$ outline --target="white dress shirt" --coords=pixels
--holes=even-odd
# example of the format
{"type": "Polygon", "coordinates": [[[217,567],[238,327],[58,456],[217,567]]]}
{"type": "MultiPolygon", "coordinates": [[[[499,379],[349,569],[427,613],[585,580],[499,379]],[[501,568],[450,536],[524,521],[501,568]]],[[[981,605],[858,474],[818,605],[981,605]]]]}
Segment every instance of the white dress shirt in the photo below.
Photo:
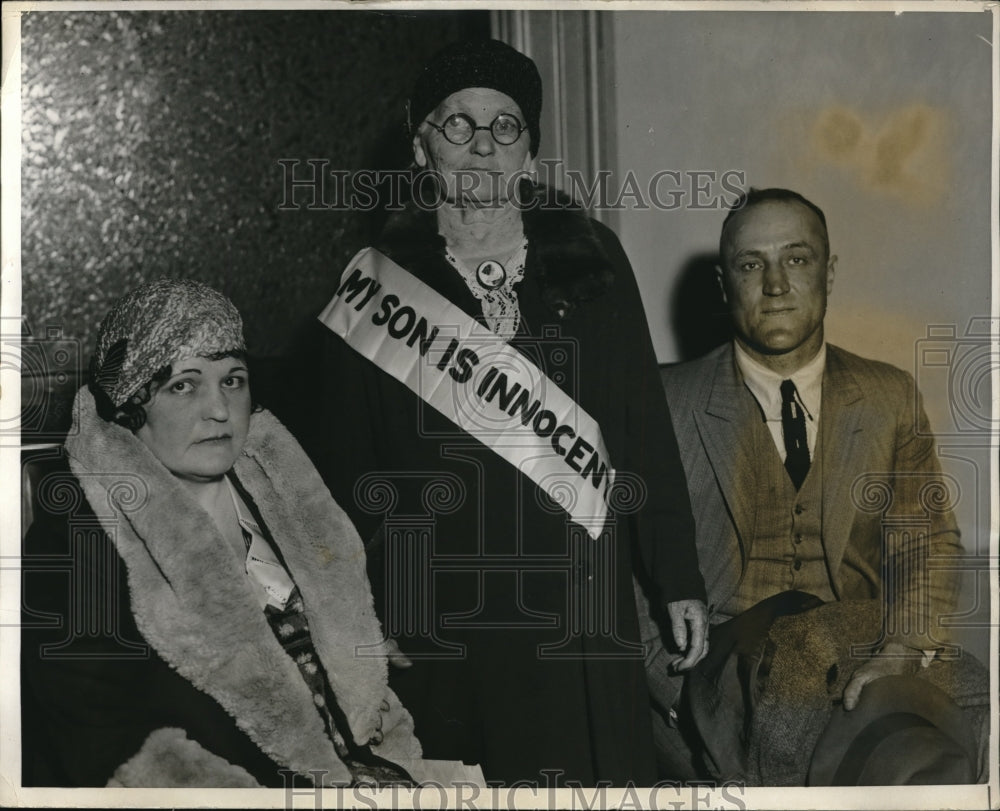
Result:
{"type": "Polygon", "coordinates": [[[230,480],[226,477],[227,482],[246,545],[245,570],[255,594],[262,608],[269,604],[283,610],[295,586],[294,582],[265,537],[263,531],[256,523],[230,480]]]}
{"type": "Polygon", "coordinates": [[[799,401],[806,415],[806,429],[810,458],[814,458],[819,426],[819,421],[822,396],[822,380],[825,369],[826,355],[826,343],[822,345],[815,357],[790,376],[784,376],[767,368],[754,359],[734,341],[736,362],[746,385],[760,406],[782,462],[786,459],[781,413],[782,399],[780,387],[783,380],[791,379],[797,389],[799,401]]]}

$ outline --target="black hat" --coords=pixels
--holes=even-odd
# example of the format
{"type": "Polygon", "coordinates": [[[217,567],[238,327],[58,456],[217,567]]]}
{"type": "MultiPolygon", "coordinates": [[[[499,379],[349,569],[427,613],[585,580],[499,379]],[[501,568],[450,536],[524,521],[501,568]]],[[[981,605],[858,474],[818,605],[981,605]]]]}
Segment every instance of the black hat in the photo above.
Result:
{"type": "Polygon", "coordinates": [[[517,103],[525,117],[525,123],[531,134],[531,155],[537,155],[540,139],[540,119],[542,100],[542,83],[537,67],[531,59],[510,46],[497,40],[468,40],[447,46],[436,54],[427,64],[418,77],[409,101],[408,120],[411,133],[449,95],[463,89],[477,87],[494,89],[504,93],[517,103]]]}
{"type": "Polygon", "coordinates": [[[814,750],[808,777],[808,786],[935,784],[967,784],[975,781],[977,772],[976,744],[962,709],[941,690],[926,680],[911,676],[887,676],[866,684],[854,710],[836,709],[814,750]]]}

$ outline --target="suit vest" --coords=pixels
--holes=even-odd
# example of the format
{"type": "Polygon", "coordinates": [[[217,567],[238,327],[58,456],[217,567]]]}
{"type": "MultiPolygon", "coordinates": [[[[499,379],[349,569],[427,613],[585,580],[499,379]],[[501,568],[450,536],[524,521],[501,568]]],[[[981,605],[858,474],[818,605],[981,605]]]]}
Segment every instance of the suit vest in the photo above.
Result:
{"type": "MultiPolygon", "coordinates": [[[[796,491],[780,457],[772,436],[763,420],[756,418],[751,421],[756,464],[754,499],[756,506],[753,528],[747,543],[747,556],[742,577],[736,591],[719,610],[720,618],[736,616],[766,598],[783,591],[800,590],[817,596],[826,601],[835,600],[822,540],[822,441],[818,437],[808,473],[800,490],[796,491]]],[[[755,415],[761,414],[752,394],[744,388],[743,395],[753,400],[755,415]]]]}

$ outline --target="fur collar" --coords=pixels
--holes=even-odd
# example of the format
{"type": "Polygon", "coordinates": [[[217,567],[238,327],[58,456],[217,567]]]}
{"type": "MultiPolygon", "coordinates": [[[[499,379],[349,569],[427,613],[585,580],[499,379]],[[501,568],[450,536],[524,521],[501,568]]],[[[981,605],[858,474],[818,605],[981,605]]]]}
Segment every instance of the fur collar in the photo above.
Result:
{"type": "Polygon", "coordinates": [[[108,782],[107,787],[141,788],[145,787],[226,788],[260,788],[259,784],[247,771],[206,750],[196,742],[187,738],[184,730],[177,728],[160,728],[151,733],[138,753],[120,766],[108,782]]]}
{"type": "MultiPolygon", "coordinates": [[[[70,464],[101,524],[112,539],[127,568],[133,613],[141,633],[171,667],[217,701],[243,730],[273,761],[301,773],[324,768],[331,783],[351,779],[326,735],[306,683],[273,634],[251,590],[237,555],[218,533],[209,516],[139,440],[128,431],[97,416],[92,394],[84,387],[76,397],[76,429],[66,442],[70,464]]],[[[252,414],[247,444],[233,471],[254,500],[302,594],[316,651],[321,659],[356,742],[363,745],[376,733],[384,700],[392,706],[396,729],[390,735],[389,717],[382,719],[384,742],[376,751],[384,757],[419,757],[419,745],[412,734],[412,720],[389,690],[383,643],[366,574],[364,547],[352,524],[335,502],[299,445],[268,411],[252,414]]]]}
{"type": "MultiPolygon", "coordinates": [[[[614,280],[614,268],[601,242],[593,223],[583,210],[567,196],[552,187],[535,186],[521,199],[527,201],[523,213],[524,232],[529,242],[529,272],[535,275],[545,304],[551,312],[562,318],[569,317],[579,304],[603,296],[614,280]]],[[[409,270],[418,272],[423,263],[443,258],[445,243],[438,230],[434,211],[411,204],[389,217],[377,245],[382,252],[409,270]]]]}

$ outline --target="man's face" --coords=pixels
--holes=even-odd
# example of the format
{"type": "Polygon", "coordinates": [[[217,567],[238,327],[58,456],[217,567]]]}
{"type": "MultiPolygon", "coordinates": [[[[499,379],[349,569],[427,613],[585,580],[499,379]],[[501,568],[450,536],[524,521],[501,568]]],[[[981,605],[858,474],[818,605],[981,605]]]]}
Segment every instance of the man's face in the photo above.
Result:
{"type": "Polygon", "coordinates": [[[820,349],[823,339],[823,324],[828,296],[832,289],[836,256],[830,256],[824,227],[815,213],[797,201],[764,201],[738,213],[727,223],[722,240],[722,265],[718,270],[723,296],[729,306],[737,341],[753,357],[775,371],[791,372],[808,362],[820,349]]]}
{"type": "MultiPolygon", "coordinates": [[[[451,144],[443,134],[423,122],[413,139],[415,161],[419,167],[440,173],[446,184],[446,193],[449,201],[468,201],[484,205],[504,203],[516,194],[517,179],[533,167],[530,153],[531,134],[526,130],[515,143],[507,145],[497,144],[488,128],[476,130],[471,140],[463,145],[451,144]]],[[[524,125],[525,118],[519,106],[507,95],[497,90],[485,88],[468,88],[455,92],[446,98],[426,119],[440,126],[453,114],[460,113],[467,115],[480,127],[489,127],[496,117],[502,113],[513,115],[524,125]]]]}

